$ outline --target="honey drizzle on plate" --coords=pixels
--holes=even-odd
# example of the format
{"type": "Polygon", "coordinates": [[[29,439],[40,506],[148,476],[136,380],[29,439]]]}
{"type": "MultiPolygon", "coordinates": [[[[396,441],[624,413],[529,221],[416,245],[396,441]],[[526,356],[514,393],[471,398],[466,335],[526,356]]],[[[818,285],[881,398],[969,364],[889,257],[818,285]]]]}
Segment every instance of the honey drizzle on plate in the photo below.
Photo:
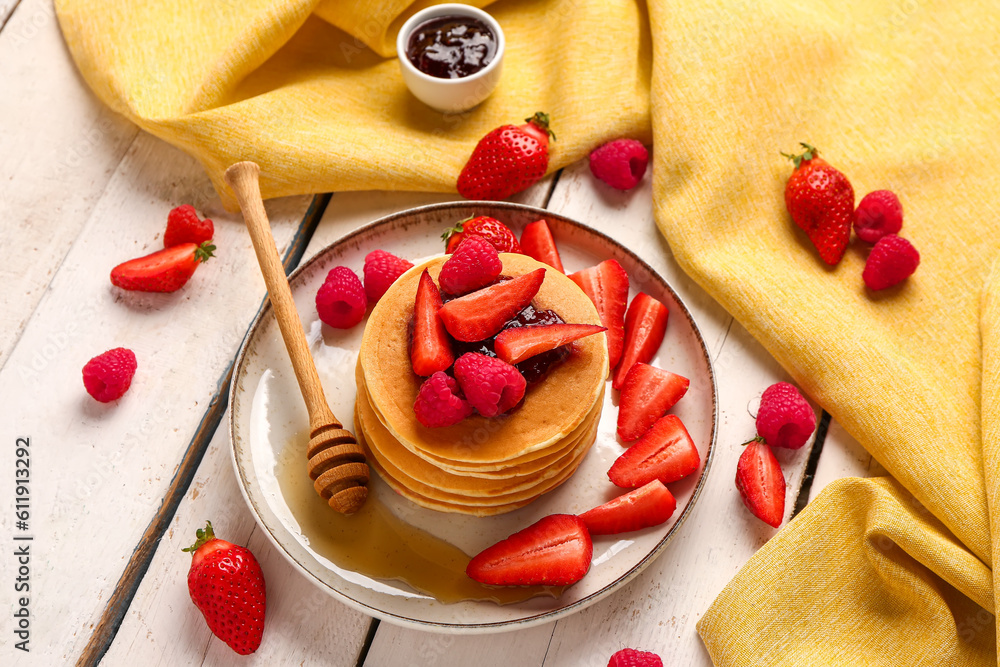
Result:
{"type": "Polygon", "coordinates": [[[366,502],[356,514],[346,516],[334,511],[316,494],[306,473],[304,452],[307,439],[305,435],[294,439],[283,450],[277,461],[275,473],[284,499],[312,550],[342,568],[374,579],[403,582],[416,591],[430,596],[443,603],[453,603],[466,600],[491,601],[500,604],[510,604],[541,596],[558,597],[563,587],[490,587],[482,585],[468,577],[465,572],[470,557],[457,547],[396,517],[380,499],[378,487],[372,487],[366,502]]]}

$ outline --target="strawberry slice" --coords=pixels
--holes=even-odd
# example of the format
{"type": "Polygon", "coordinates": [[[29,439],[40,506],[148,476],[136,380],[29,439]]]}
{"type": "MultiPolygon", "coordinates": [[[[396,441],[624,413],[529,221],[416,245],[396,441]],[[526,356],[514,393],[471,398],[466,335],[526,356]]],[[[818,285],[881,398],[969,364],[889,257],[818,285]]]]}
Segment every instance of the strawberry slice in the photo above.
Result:
{"type": "Polygon", "coordinates": [[[618,262],[612,259],[608,259],[593,267],[576,272],[568,276],[588,295],[595,305],[600,316],[601,322],[607,329],[610,368],[614,369],[618,364],[622,353],[624,337],[624,323],[629,290],[629,276],[618,262]]]}
{"type": "Polygon", "coordinates": [[[676,415],[668,414],[657,420],[644,436],[621,455],[614,463],[607,474],[615,485],[625,488],[632,488],[642,486],[657,478],[664,484],[680,480],[696,471],[701,463],[698,451],[684,425],[676,415]]]}
{"type": "Polygon", "coordinates": [[[623,441],[629,442],[642,436],[651,426],[683,397],[690,384],[688,378],[640,362],[633,365],[624,380],[621,391],[617,424],[617,432],[623,441]]]}
{"type": "Polygon", "coordinates": [[[671,517],[676,508],[676,500],[669,490],[657,478],[639,488],[624,494],[598,507],[592,509],[580,515],[586,524],[591,535],[606,535],[632,531],[661,524],[671,517]]]}
{"type": "Polygon", "coordinates": [[[494,340],[496,354],[502,360],[510,364],[516,364],[526,359],[569,343],[584,337],[606,331],[605,327],[583,324],[551,324],[509,328],[500,332],[494,340]]]}
{"type": "Polygon", "coordinates": [[[496,585],[570,585],[580,580],[589,571],[593,549],[591,538],[583,520],[575,515],[557,514],[545,517],[537,522],[482,551],[471,560],[466,571],[469,577],[483,584],[496,585]]]}
{"type": "Polygon", "coordinates": [[[615,373],[612,385],[614,389],[620,389],[629,370],[636,362],[649,362],[658,350],[664,337],[669,313],[665,305],[641,291],[632,301],[626,314],[624,326],[625,331],[623,352],[620,363],[615,373]]]}
{"type": "Polygon", "coordinates": [[[208,261],[216,248],[209,240],[199,245],[192,243],[182,243],[120,264],[112,269],[110,277],[112,283],[125,290],[151,292],[173,292],[184,286],[201,263],[208,261]]]}
{"type": "Polygon", "coordinates": [[[538,261],[545,263],[561,272],[565,273],[558,251],[546,220],[541,219],[527,225],[522,233],[520,243],[523,253],[538,261]]]}
{"type": "Polygon", "coordinates": [[[414,315],[414,326],[410,354],[413,371],[419,376],[428,377],[439,371],[444,371],[452,365],[454,358],[449,337],[443,323],[437,315],[442,306],[440,292],[425,268],[421,276],[415,298],[414,315]]]}
{"type": "Polygon", "coordinates": [[[770,447],[758,437],[746,444],[746,448],[739,459],[736,476],[736,485],[744,503],[756,517],[775,528],[779,527],[784,514],[785,492],[785,483],[780,466],[770,447]]]}
{"type": "Polygon", "coordinates": [[[531,272],[510,280],[500,282],[448,302],[437,312],[448,332],[458,341],[469,342],[487,339],[500,331],[504,324],[530,303],[542,284],[546,269],[540,268],[531,272]]]}

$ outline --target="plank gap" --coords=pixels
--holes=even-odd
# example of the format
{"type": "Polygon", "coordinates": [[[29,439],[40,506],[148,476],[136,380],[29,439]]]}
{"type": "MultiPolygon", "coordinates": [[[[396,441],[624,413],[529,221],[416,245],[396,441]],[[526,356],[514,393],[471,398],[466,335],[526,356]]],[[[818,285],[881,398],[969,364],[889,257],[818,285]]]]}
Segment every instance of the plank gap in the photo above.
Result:
{"type": "Polygon", "coordinates": [[[823,410],[819,424],[817,428],[816,437],[805,468],[792,513],[790,518],[794,518],[808,504],[810,492],[831,420],[830,414],[823,410]]]}
{"type": "Polygon", "coordinates": [[[363,667],[375,639],[381,621],[377,618],[372,618],[369,628],[359,653],[358,659],[356,663],[356,667],[363,667]]]}
{"type": "Polygon", "coordinates": [[[0,33],[3,29],[7,24],[15,11],[19,5],[21,0],[15,0],[8,6],[0,5],[0,33]]]}
{"type": "MultiPolygon", "coordinates": [[[[98,665],[112,644],[133,599],[151,563],[157,547],[187,492],[212,439],[222,420],[228,405],[229,391],[235,365],[235,356],[219,381],[217,390],[178,466],[159,508],[147,527],[128,562],[87,644],[76,663],[77,667],[88,667],[98,665]]],[[[314,196],[282,260],[286,276],[299,264],[331,198],[330,194],[314,196]]],[[[264,307],[266,296],[258,311],[264,307]]]]}
{"type": "Polygon", "coordinates": [[[556,188],[563,173],[564,169],[559,169],[555,174],[550,184],[541,207],[547,209],[554,194],[556,188]]]}

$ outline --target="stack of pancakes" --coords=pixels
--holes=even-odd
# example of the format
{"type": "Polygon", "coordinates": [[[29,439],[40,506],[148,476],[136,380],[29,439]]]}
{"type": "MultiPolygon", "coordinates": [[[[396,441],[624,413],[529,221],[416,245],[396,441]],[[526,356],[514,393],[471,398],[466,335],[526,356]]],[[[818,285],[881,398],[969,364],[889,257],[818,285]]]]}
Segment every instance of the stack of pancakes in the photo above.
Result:
{"type": "MultiPolygon", "coordinates": [[[[354,428],[371,464],[392,488],[417,504],[436,510],[484,516],[504,513],[526,505],[570,478],[595,440],[608,370],[607,344],[603,333],[573,342],[573,352],[537,383],[528,386],[523,402],[507,414],[489,419],[476,414],[451,427],[426,428],[417,421],[413,408],[422,379],[410,369],[409,330],[419,278],[425,267],[435,280],[446,257],[439,257],[413,268],[398,279],[373,309],[366,326],[356,369],[357,391],[354,428]]],[[[554,310],[565,322],[601,325],[597,311],[585,293],[563,274],[524,255],[503,253],[503,275],[515,277],[542,267],[547,269],[542,286],[532,302],[537,310],[554,310]]]]}

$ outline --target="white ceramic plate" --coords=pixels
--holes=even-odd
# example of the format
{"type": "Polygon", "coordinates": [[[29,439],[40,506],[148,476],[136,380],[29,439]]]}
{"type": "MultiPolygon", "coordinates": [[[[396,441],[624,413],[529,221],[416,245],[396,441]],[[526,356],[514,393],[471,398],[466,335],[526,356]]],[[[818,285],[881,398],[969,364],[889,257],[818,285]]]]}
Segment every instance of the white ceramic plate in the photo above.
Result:
{"type": "MultiPolygon", "coordinates": [[[[508,224],[519,235],[525,224],[544,217],[549,223],[568,273],[613,257],[629,272],[632,296],[642,290],[666,304],[670,312],[666,338],[652,363],[691,379],[688,394],[671,410],[683,420],[702,456],[699,472],[669,486],[677,500],[678,509],[667,524],[631,533],[595,538],[593,564],[588,574],[558,598],[539,598],[504,606],[488,602],[441,603],[398,582],[370,579],[332,562],[310,544],[278,480],[284,461],[294,454],[305,478],[304,451],[308,417],[269,305],[264,307],[252,325],[238,357],[231,393],[231,437],[235,467],[242,490],[261,527],[285,556],[320,587],[358,610],[396,624],[443,632],[498,632],[549,622],[598,601],[636,576],[660,553],[691,512],[711,464],[717,424],[716,387],[706,346],[689,312],[674,291],[643,260],[608,237],[584,225],[542,209],[509,203],[457,202],[422,207],[391,215],[361,228],[324,249],[290,276],[291,287],[332,410],[353,431],[354,369],[364,323],[346,332],[323,326],[315,313],[314,296],[331,268],[344,264],[361,275],[365,255],[378,247],[416,262],[442,252],[441,230],[470,215],[490,215],[508,224]]],[[[498,517],[480,518],[440,513],[415,506],[392,492],[375,476],[370,489],[396,516],[455,545],[470,555],[551,513],[581,513],[622,493],[607,480],[606,471],[624,449],[616,436],[617,394],[608,387],[596,442],[577,473],[562,486],[524,508],[498,517]]]]}

